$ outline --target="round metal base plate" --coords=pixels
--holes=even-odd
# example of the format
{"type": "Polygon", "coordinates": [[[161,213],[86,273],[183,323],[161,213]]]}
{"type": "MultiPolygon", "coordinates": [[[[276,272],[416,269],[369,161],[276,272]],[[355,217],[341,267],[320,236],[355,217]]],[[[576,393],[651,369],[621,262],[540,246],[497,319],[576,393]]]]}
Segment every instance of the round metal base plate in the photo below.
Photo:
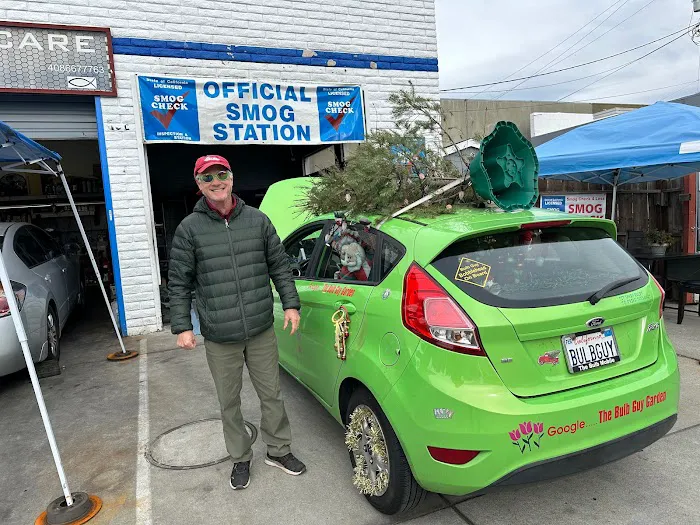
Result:
{"type": "Polygon", "coordinates": [[[72,493],[74,504],[69,507],[66,504],[65,497],[58,498],[50,503],[46,511],[41,514],[35,522],[35,525],[80,525],[85,523],[94,517],[100,510],[102,506],[102,502],[99,497],[82,492],[72,493]]]}
{"type": "Polygon", "coordinates": [[[140,354],[136,351],[127,351],[126,353],[119,351],[121,352],[117,352],[107,355],[107,359],[111,361],[121,361],[130,359],[135,357],[140,354]]]}

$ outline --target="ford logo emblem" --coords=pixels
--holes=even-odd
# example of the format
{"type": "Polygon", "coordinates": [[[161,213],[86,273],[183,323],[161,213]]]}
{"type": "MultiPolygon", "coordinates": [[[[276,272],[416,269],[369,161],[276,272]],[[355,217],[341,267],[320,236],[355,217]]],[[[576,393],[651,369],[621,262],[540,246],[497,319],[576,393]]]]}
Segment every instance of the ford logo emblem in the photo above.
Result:
{"type": "Polygon", "coordinates": [[[588,321],[586,324],[588,327],[595,328],[599,327],[603,325],[605,321],[605,319],[601,317],[597,317],[588,321]]]}

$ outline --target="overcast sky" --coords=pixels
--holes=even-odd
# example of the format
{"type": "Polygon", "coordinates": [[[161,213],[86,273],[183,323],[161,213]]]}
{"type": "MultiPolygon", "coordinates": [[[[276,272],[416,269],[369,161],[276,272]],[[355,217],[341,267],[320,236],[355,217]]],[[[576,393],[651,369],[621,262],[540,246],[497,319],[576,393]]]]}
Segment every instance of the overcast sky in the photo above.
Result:
{"type": "MultiPolygon", "coordinates": [[[[691,22],[692,0],[436,0],[436,7],[441,89],[468,86],[533,75],[550,62],[555,62],[541,72],[560,69],[598,59],[636,47],[679,31],[691,22]],[[520,72],[515,72],[558,45],[555,49],[520,72]]],[[[700,91],[700,49],[687,34],[677,41],[605,78],[610,72],[603,72],[620,66],[640,57],[680,35],[678,34],[609,60],[564,72],[531,79],[519,86],[520,81],[497,86],[470,89],[466,92],[442,93],[443,96],[459,96],[463,98],[497,98],[503,89],[518,88],[503,95],[502,100],[557,100],[570,94],[564,101],[585,101],[653,103],[658,100],[668,100],[700,91]],[[570,81],[559,85],[533,89],[539,86],[570,81]],[[635,93],[655,89],[646,93],[635,93]]],[[[700,12],[692,17],[693,22],[700,21],[700,12]]]]}

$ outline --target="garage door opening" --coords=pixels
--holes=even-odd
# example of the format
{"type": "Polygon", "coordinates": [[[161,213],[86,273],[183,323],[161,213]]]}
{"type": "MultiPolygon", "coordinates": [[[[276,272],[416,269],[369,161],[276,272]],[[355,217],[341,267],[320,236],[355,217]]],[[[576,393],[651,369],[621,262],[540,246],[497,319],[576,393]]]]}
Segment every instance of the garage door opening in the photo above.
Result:
{"type": "MultiPolygon", "coordinates": [[[[21,222],[33,224],[47,231],[64,250],[80,253],[81,262],[81,280],[89,295],[99,287],[62,183],[59,178],[46,174],[8,173],[0,174],[0,222],[21,222]]],[[[63,168],[97,263],[110,300],[114,299],[115,295],[110,246],[98,144],[97,140],[43,140],[42,145],[61,155],[63,168]]]]}
{"type": "Polygon", "coordinates": [[[298,177],[315,175],[334,164],[344,162],[344,144],[313,146],[248,145],[224,146],[209,146],[174,144],[148,144],[147,148],[148,168],[150,179],[157,248],[161,279],[161,302],[164,324],[169,323],[169,305],[167,291],[168,260],[173,236],[178,225],[192,211],[199,198],[193,176],[193,168],[197,157],[209,154],[221,155],[228,160],[234,173],[233,190],[246,204],[258,208],[269,186],[277,181],[298,177]]]}

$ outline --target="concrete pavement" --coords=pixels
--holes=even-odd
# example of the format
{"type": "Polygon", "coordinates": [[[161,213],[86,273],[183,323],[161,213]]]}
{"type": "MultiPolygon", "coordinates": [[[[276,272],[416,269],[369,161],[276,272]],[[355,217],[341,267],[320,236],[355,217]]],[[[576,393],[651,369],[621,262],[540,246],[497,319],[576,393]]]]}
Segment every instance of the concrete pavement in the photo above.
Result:
{"type": "MultiPolygon", "coordinates": [[[[101,318],[75,325],[63,338],[63,375],[41,381],[71,487],[101,496],[105,507],[90,524],[197,524],[201,523],[264,524],[365,524],[404,523],[485,524],[607,523],[624,524],[667,523],[700,523],[695,508],[699,479],[697,451],[700,440],[700,372],[698,343],[700,319],[688,311],[682,326],[675,325],[675,310],[667,311],[666,324],[680,357],[682,392],[679,420],[669,435],[638,454],[588,472],[551,481],[498,489],[478,497],[452,498],[431,494],[423,505],[407,516],[389,517],[377,513],[351,486],[351,471],[341,429],[308,392],[283,372],[282,389],[294,432],[293,451],[308,464],[309,472],[295,479],[263,463],[265,448],[260,438],[255,443],[250,488],[234,493],[228,486],[231,461],[189,470],[156,467],[145,459],[146,446],[157,441],[168,450],[156,450],[160,458],[179,466],[215,460],[226,453],[210,423],[188,426],[191,422],[220,416],[202,345],[191,351],[176,349],[172,335],[165,333],[127,340],[128,346],[144,352],[138,359],[121,363],[107,362],[104,356],[118,349],[108,321],[101,318]],[[186,426],[161,438],[164,433],[182,425],[186,426]]],[[[52,499],[62,495],[27,374],[17,374],[0,382],[0,524],[30,524],[52,499]]],[[[247,378],[241,398],[245,417],[257,426],[259,422],[258,400],[247,378]]]]}

